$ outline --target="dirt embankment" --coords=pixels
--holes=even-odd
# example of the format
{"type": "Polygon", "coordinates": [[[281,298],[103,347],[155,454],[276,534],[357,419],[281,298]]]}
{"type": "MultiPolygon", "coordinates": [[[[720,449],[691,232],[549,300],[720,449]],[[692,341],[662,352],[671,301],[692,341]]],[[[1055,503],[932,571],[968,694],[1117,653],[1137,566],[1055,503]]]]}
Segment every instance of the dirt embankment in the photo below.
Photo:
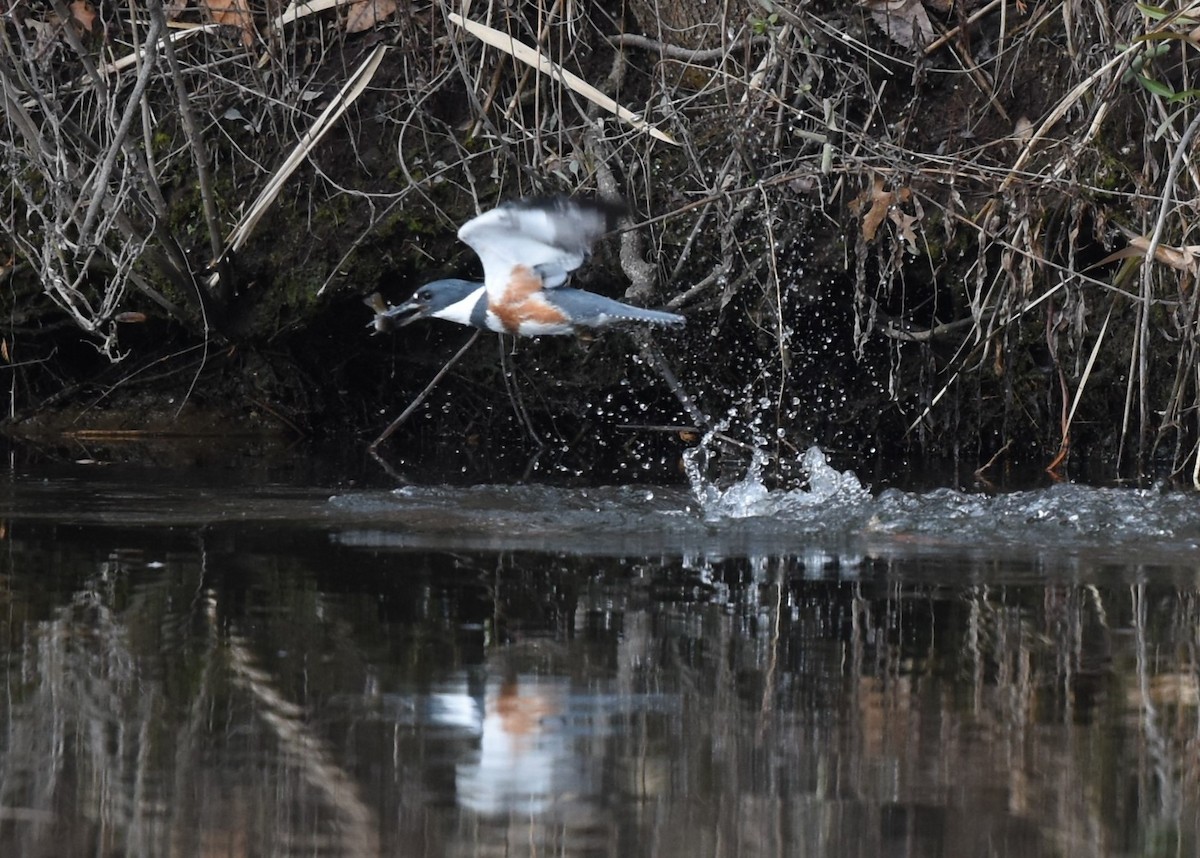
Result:
{"type": "Polygon", "coordinates": [[[1021,459],[1068,469],[1102,460],[1121,470],[1190,473],[1196,460],[1198,362],[1194,240],[1183,212],[1195,198],[1196,22],[1186,16],[1098,2],[814,2],[795,9],[730,2],[720,22],[696,19],[697,2],[630,3],[623,18],[582,3],[549,9],[530,3],[465,21],[439,2],[294,11],[237,1],[209,11],[92,7],[84,0],[66,7],[22,7],[4,20],[5,174],[3,357],[9,389],[6,432],[47,437],[67,432],[256,433],[369,441],[422,387],[469,333],[438,322],[371,337],[362,298],[377,290],[396,302],[436,275],[477,276],[477,260],[453,238],[457,223],[507,197],[553,192],[619,194],[632,209],[626,229],[605,242],[576,285],[685,313],[687,330],[657,337],[656,348],[679,382],[672,388],[627,335],[521,343],[508,358],[482,339],[392,442],[401,450],[435,450],[447,443],[469,459],[528,449],[535,434],[568,463],[608,462],[614,473],[666,468],[698,428],[769,449],[784,464],[813,441],[853,459],[946,454],[972,467],[1021,459]]]}

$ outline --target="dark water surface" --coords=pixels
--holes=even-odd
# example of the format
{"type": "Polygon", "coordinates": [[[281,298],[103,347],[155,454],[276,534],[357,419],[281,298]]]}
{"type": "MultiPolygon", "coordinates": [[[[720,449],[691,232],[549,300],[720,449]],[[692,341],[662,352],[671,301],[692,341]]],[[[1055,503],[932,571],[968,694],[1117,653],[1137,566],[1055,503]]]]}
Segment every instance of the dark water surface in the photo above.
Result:
{"type": "Polygon", "coordinates": [[[86,468],[0,477],[0,856],[534,855],[659,856],[1192,856],[1200,845],[1200,500],[1195,495],[1066,486],[989,497],[952,491],[871,493],[818,463],[810,490],[769,491],[751,478],[731,487],[564,489],[535,486],[383,489],[219,484],[186,476],[86,468]]]}

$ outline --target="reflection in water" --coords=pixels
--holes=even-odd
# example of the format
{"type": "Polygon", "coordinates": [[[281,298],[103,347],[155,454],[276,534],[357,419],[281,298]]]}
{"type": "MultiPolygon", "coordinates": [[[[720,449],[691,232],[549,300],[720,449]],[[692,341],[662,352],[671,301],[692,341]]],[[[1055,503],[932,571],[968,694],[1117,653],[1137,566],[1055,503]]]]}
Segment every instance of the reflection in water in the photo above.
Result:
{"type": "Polygon", "coordinates": [[[571,751],[563,733],[556,725],[569,698],[569,689],[561,682],[544,683],[530,677],[523,683],[508,679],[487,694],[484,716],[479,726],[479,751],[468,755],[456,766],[456,791],[459,804],[481,814],[515,813],[523,817],[544,813],[557,795],[578,792],[579,786],[570,775],[571,751]]]}
{"type": "MultiPolygon", "coordinates": [[[[437,509],[416,509],[409,491],[403,516],[364,523],[344,511],[349,502],[298,502],[292,522],[274,497],[270,515],[144,522],[153,499],[138,494],[137,527],[125,526],[113,501],[101,521],[66,506],[7,497],[0,577],[0,855],[842,855],[1195,855],[1200,821],[1199,586],[1196,552],[1164,552],[1163,541],[1191,539],[1173,498],[1127,497],[1157,529],[1141,544],[1132,535],[1081,542],[1061,489],[1026,498],[1023,520],[1011,498],[990,506],[1033,528],[1057,526],[1073,540],[1069,549],[947,543],[908,495],[884,518],[877,498],[858,539],[822,539],[814,525],[779,552],[744,551],[752,536],[777,546],[778,530],[737,530],[729,543],[702,516],[683,551],[642,552],[514,549],[432,543],[437,509]]],[[[559,514],[578,529],[590,505],[615,543],[650,501],[642,494],[600,493],[526,515],[526,531],[548,532],[559,514]]],[[[969,528],[983,502],[930,492],[925,512],[969,528]]]]}
{"type": "Polygon", "coordinates": [[[456,768],[457,801],[464,807],[482,814],[515,813],[522,816],[531,816],[545,812],[556,794],[577,792],[579,787],[569,775],[570,750],[561,731],[555,729],[554,720],[560,718],[570,691],[561,682],[540,683],[535,679],[522,689],[516,680],[507,680],[488,694],[480,731],[479,752],[463,760],[456,768]]]}

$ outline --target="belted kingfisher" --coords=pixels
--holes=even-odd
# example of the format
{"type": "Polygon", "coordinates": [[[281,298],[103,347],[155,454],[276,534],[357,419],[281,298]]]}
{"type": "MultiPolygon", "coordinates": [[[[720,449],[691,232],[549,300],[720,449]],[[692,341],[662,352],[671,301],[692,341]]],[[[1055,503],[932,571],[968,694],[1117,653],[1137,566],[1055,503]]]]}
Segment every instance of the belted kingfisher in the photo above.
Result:
{"type": "Polygon", "coordinates": [[[392,324],[402,326],[430,316],[485,330],[524,336],[569,335],[581,328],[599,328],[626,321],[665,325],[683,325],[686,319],[678,314],[635,307],[586,291],[564,287],[571,273],[585,262],[595,241],[612,228],[624,210],[622,204],[607,200],[558,197],[512,200],[463,224],[457,237],[473,249],[483,263],[484,283],[455,279],[436,280],[419,288],[409,301],[397,306],[386,305],[376,294],[366,301],[377,312],[373,324],[380,331],[392,324]]]}

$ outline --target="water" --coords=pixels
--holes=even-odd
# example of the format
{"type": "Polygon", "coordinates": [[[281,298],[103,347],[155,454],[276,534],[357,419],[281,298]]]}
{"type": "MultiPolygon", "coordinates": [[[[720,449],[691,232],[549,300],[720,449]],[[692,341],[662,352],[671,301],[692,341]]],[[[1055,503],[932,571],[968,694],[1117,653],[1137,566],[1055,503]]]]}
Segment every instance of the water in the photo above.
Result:
{"type": "Polygon", "coordinates": [[[1200,824],[1200,685],[1200,504],[1192,494],[1063,486],[993,496],[946,490],[873,493],[810,450],[805,488],[768,490],[753,468],[746,478],[716,487],[695,462],[692,487],[565,488],[524,486],[370,488],[238,483],[229,477],[86,467],[12,475],[0,484],[0,658],[0,855],[578,855],[1063,856],[1196,854],[1200,824]]]}

